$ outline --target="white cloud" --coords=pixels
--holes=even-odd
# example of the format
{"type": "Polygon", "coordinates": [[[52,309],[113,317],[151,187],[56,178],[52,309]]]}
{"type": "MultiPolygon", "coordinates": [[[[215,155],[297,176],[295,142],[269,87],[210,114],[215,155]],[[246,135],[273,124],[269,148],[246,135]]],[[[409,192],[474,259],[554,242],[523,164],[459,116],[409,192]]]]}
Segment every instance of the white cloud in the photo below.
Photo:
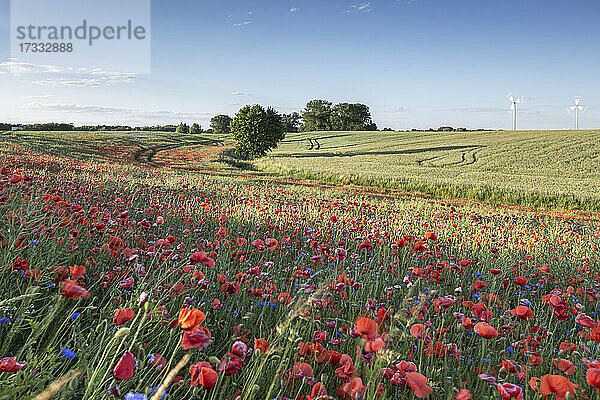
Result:
{"type": "Polygon", "coordinates": [[[91,70],[84,68],[55,66],[53,65],[37,65],[29,63],[12,60],[6,62],[0,63],[0,73],[6,73],[21,77],[27,77],[39,75],[43,75],[43,77],[28,80],[27,82],[32,84],[45,86],[86,87],[103,86],[121,83],[129,83],[137,79],[138,74],[121,72],[105,71],[97,68],[91,70]]]}
{"type": "Polygon", "coordinates": [[[30,103],[23,108],[27,111],[39,111],[64,114],[75,113],[85,115],[92,115],[107,116],[111,119],[133,119],[156,120],[198,120],[212,115],[207,112],[187,112],[163,110],[149,110],[97,105],[58,104],[60,103],[51,104],[30,103]]]}
{"type": "Polygon", "coordinates": [[[448,110],[451,111],[456,111],[472,113],[493,113],[504,112],[508,109],[506,108],[494,107],[467,107],[463,108],[453,108],[448,110]]]}
{"type": "Polygon", "coordinates": [[[243,22],[234,24],[234,26],[239,27],[247,25],[252,24],[252,21],[245,21],[243,22]]]}
{"type": "Polygon", "coordinates": [[[43,64],[37,65],[24,62],[20,62],[13,59],[9,61],[0,63],[0,72],[14,74],[12,75],[31,74],[37,74],[46,73],[50,74],[65,73],[83,73],[88,70],[84,68],[64,67],[43,64]]]}
{"type": "Polygon", "coordinates": [[[249,96],[249,94],[242,92],[236,91],[238,92],[233,92],[232,95],[235,96],[249,96]]]}
{"type": "Polygon", "coordinates": [[[380,113],[400,113],[409,111],[409,109],[403,106],[383,106],[385,107],[379,110],[374,110],[377,111],[380,113]]]}
{"type": "Polygon", "coordinates": [[[53,95],[30,95],[25,97],[35,99],[44,99],[57,97],[59,96],[53,95]]]}
{"type": "Polygon", "coordinates": [[[366,12],[372,11],[371,4],[371,2],[367,2],[365,3],[361,3],[356,5],[352,5],[350,9],[347,12],[355,11],[366,12]]]}
{"type": "Polygon", "coordinates": [[[293,6],[290,10],[290,13],[294,13],[294,12],[298,11],[298,8],[294,7],[293,6]]]}

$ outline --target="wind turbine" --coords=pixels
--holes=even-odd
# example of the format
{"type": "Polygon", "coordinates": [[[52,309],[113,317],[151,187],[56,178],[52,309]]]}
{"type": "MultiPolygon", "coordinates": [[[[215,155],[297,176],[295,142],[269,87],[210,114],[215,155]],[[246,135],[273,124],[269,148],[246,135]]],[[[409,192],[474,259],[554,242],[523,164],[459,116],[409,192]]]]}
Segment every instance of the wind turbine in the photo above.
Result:
{"type": "Polygon", "coordinates": [[[581,99],[582,98],[577,98],[575,99],[575,103],[574,105],[569,107],[570,112],[571,111],[575,111],[575,130],[578,130],[578,115],[579,111],[584,111],[584,107],[580,105],[581,99]]]}
{"type": "Polygon", "coordinates": [[[522,98],[514,98],[511,93],[510,95],[509,93],[508,98],[511,103],[510,109],[513,113],[513,130],[517,130],[517,104],[519,104],[522,102],[522,98]]]}

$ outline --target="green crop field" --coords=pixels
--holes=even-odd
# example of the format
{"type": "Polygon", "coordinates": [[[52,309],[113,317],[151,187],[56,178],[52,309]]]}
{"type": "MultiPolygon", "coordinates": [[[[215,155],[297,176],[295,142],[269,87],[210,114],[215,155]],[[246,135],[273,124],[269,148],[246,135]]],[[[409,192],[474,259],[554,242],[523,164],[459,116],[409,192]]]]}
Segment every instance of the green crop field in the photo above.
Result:
{"type": "Polygon", "coordinates": [[[498,202],[570,208],[595,209],[600,208],[600,130],[583,131],[449,132],[317,132],[288,134],[277,150],[268,157],[256,161],[255,165],[261,170],[344,183],[350,183],[402,188],[439,195],[467,197],[498,202]],[[309,138],[316,139],[319,145],[310,150],[309,138]]]}

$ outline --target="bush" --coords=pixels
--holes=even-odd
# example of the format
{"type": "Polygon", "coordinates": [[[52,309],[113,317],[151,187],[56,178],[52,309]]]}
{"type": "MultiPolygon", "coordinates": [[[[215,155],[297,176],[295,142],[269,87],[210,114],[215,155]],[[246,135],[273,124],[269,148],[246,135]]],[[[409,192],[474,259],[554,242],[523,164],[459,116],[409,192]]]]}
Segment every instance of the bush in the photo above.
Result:
{"type": "Polygon", "coordinates": [[[285,135],[281,116],[271,107],[265,108],[259,105],[247,106],[240,109],[230,124],[232,136],[237,140],[236,148],[236,152],[241,158],[250,159],[265,156],[269,150],[277,147],[278,142],[284,139],[285,135]]]}

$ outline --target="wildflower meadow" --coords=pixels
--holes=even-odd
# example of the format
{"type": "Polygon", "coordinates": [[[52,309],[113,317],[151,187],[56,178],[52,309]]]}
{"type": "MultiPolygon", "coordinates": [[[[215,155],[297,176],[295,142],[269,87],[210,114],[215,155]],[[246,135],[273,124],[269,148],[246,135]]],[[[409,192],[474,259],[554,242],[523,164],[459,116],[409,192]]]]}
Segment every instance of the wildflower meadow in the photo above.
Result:
{"type": "Polygon", "coordinates": [[[0,399],[174,399],[227,400],[410,399],[597,399],[600,386],[600,226],[598,213],[499,205],[458,198],[443,198],[376,187],[335,184],[239,169],[223,162],[221,156],[232,144],[214,134],[182,139],[169,134],[41,133],[17,132],[0,137],[0,399]]]}

